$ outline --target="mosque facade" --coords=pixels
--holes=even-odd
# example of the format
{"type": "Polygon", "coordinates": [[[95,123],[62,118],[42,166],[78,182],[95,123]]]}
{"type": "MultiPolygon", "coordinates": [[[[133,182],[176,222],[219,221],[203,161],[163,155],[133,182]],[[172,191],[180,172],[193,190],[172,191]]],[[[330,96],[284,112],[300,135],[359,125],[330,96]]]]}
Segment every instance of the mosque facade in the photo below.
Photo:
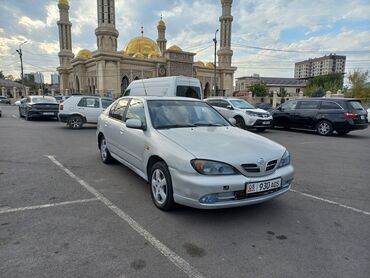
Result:
{"type": "MultiPolygon", "coordinates": [[[[117,42],[119,34],[116,28],[115,0],[97,0],[97,8],[98,20],[95,32],[97,47],[95,51],[84,49],[74,55],[72,51],[72,38],[71,34],[72,24],[69,19],[69,10],[70,6],[68,0],[59,0],[58,5],[60,16],[58,23],[60,49],[59,56],[60,65],[58,69],[60,76],[60,91],[64,94],[80,93],[97,94],[103,96],[119,97],[133,80],[148,78],[180,75],[194,77],[200,80],[205,97],[215,94],[213,89],[215,69],[213,63],[205,63],[201,61],[194,62],[196,53],[183,51],[179,46],[173,45],[167,48],[166,31],[166,24],[161,18],[157,25],[158,36],[156,41],[144,36],[142,31],[141,36],[131,39],[127,44],[124,50],[117,50],[117,42]]],[[[231,34],[233,18],[231,14],[232,0],[221,0],[222,8],[222,14],[220,18],[220,41],[218,53],[218,64],[216,68],[217,95],[232,96],[234,75],[236,68],[231,65],[233,52],[231,48],[231,34]]]]}

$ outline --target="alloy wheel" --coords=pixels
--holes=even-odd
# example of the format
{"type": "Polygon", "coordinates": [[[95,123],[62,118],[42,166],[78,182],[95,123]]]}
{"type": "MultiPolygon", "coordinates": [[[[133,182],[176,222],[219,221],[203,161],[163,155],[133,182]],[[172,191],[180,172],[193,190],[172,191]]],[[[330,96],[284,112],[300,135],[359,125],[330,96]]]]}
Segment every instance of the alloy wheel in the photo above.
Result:
{"type": "Polygon", "coordinates": [[[167,198],[167,181],[164,173],[159,169],[155,169],[152,174],[152,183],[151,181],[152,188],[152,192],[155,200],[159,205],[163,205],[166,202],[167,198]]]}

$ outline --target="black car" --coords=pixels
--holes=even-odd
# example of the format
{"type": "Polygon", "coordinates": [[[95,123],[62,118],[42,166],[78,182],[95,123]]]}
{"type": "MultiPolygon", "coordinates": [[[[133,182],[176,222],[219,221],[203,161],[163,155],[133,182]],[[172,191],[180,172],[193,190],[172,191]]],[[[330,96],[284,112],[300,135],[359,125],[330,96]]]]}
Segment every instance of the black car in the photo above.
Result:
{"type": "Polygon", "coordinates": [[[57,101],[54,97],[44,96],[29,96],[21,101],[21,105],[19,107],[19,113],[20,117],[25,117],[26,120],[37,117],[56,118],[58,117],[59,105],[57,101]]]}
{"type": "Polygon", "coordinates": [[[0,103],[9,104],[11,104],[10,98],[9,100],[8,98],[4,96],[0,96],[0,103]]]}
{"type": "Polygon", "coordinates": [[[355,130],[365,129],[368,127],[367,114],[366,110],[363,108],[360,101],[356,99],[334,98],[311,98],[307,99],[290,100],[276,108],[272,113],[274,122],[274,126],[279,126],[287,128],[294,128],[314,130],[320,135],[328,135],[332,134],[334,130],[339,134],[343,135],[355,130]]]}

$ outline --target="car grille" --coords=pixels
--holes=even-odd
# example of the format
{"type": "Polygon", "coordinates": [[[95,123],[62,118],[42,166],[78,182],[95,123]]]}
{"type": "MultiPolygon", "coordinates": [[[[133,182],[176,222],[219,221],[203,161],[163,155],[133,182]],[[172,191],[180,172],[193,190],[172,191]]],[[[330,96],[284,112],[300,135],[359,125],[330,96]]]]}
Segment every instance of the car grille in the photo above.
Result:
{"type": "Polygon", "coordinates": [[[260,167],[259,165],[253,163],[243,164],[241,165],[246,172],[250,173],[254,173],[267,172],[271,171],[275,168],[277,164],[277,160],[271,160],[265,165],[260,167]]]}
{"type": "Polygon", "coordinates": [[[268,118],[271,116],[269,114],[265,113],[258,113],[258,116],[262,118],[268,118]]]}

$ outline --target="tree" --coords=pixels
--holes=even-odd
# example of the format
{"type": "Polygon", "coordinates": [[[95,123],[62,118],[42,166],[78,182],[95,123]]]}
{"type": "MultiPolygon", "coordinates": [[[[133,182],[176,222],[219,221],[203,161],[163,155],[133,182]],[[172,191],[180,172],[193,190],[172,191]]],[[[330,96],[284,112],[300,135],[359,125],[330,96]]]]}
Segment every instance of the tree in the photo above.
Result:
{"type": "Polygon", "coordinates": [[[253,96],[260,97],[264,97],[268,95],[268,87],[267,89],[266,85],[262,84],[257,84],[253,86],[250,89],[250,90],[253,94],[253,96]]]}
{"type": "Polygon", "coordinates": [[[332,74],[320,76],[315,77],[309,81],[307,86],[305,90],[305,95],[308,96],[312,96],[312,94],[323,91],[325,92],[327,91],[336,92],[343,89],[343,77],[341,73],[336,73],[332,74]]]}
{"type": "Polygon", "coordinates": [[[16,79],[12,76],[14,75],[8,75],[4,78],[7,80],[15,81],[14,80],[16,79]]]}
{"type": "Polygon", "coordinates": [[[311,94],[311,97],[322,97],[326,95],[326,93],[322,88],[318,88],[316,91],[311,94]]]}
{"type": "Polygon", "coordinates": [[[347,93],[349,97],[366,99],[370,98],[370,88],[366,88],[366,81],[368,80],[369,76],[369,72],[367,71],[363,72],[359,70],[354,70],[356,71],[351,72],[348,78],[351,85],[350,91],[349,89],[347,93]]]}

